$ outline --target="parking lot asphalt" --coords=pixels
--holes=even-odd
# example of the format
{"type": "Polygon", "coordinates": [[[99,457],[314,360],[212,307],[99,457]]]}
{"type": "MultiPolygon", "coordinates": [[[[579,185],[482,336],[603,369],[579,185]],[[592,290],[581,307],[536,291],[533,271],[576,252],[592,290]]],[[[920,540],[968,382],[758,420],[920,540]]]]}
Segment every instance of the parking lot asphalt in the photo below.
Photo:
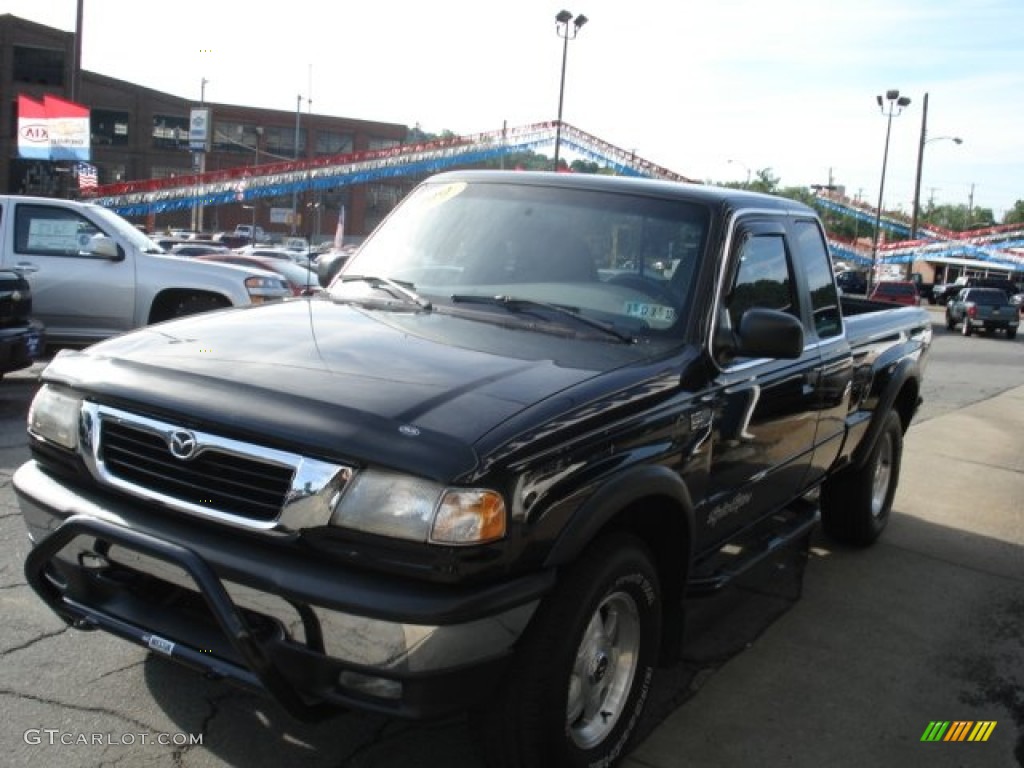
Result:
{"type": "Polygon", "coordinates": [[[836,546],[816,532],[810,542],[801,594],[741,653],[728,659],[701,683],[699,674],[690,686],[701,690],[672,711],[624,763],[627,768],[748,767],[926,766],[930,768],[1024,766],[1024,388],[1019,387],[987,400],[912,426],[906,437],[901,480],[889,528],[872,548],[861,550],[836,546]],[[931,722],[970,723],[996,722],[987,741],[921,741],[931,722]]]}
{"type": "MultiPolygon", "coordinates": [[[[889,530],[867,551],[835,546],[816,531],[803,549],[784,553],[751,578],[716,597],[692,602],[684,662],[665,672],[654,690],[643,741],[624,761],[623,768],[886,767],[1024,768],[1024,386],[1003,384],[991,364],[973,364],[986,378],[969,384],[978,401],[958,395],[928,404],[906,436],[901,482],[889,530]],[[922,742],[922,736],[932,722],[995,723],[985,742],[922,742]]],[[[108,637],[65,630],[27,588],[20,574],[26,546],[20,515],[7,487],[10,473],[26,456],[21,423],[39,368],[9,375],[0,414],[10,428],[0,432],[0,487],[1,601],[6,619],[0,650],[4,663],[0,692],[7,715],[0,731],[0,765],[164,765],[194,768],[299,764],[332,768],[385,768],[422,765],[431,768],[480,768],[468,729],[461,718],[422,726],[348,713],[317,726],[296,725],[268,701],[198,677],[108,637]],[[176,749],[124,745],[57,747],[28,743],[25,728],[66,728],[79,733],[174,732],[205,734],[203,745],[176,749]]],[[[1004,371],[1019,365],[1020,341],[961,339],[941,328],[941,307],[932,314],[947,358],[958,365],[976,350],[990,347],[1004,371]]],[[[934,383],[959,384],[957,369],[947,363],[929,373],[934,383]]]]}

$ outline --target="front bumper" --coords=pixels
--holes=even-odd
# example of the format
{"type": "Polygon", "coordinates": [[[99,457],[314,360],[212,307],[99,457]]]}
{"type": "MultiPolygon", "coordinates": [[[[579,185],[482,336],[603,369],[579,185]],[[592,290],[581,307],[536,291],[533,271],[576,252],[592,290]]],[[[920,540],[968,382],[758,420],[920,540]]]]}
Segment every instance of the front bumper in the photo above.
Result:
{"type": "Polygon", "coordinates": [[[439,717],[471,706],[492,690],[554,574],[544,572],[504,583],[466,588],[422,583],[342,567],[296,544],[203,524],[135,501],[66,486],[31,461],[15,472],[14,487],[34,546],[24,565],[28,581],[45,602],[68,623],[83,629],[103,629],[208,674],[267,691],[298,719],[314,719],[344,706],[413,718],[439,717]]]}

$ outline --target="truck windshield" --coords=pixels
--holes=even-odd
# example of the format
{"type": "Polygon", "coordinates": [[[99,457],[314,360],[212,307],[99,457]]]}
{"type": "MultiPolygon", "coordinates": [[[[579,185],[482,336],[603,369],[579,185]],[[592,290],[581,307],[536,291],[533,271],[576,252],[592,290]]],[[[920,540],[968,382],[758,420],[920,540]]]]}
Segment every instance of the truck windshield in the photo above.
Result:
{"type": "MultiPolygon", "coordinates": [[[[413,286],[416,294],[429,299],[437,310],[452,304],[493,317],[495,313],[486,301],[472,302],[469,297],[502,297],[502,306],[522,306],[521,301],[572,307],[579,315],[636,336],[671,335],[685,313],[707,237],[709,213],[705,208],[676,199],[512,182],[439,181],[418,187],[355,254],[342,275],[371,275],[413,286]]],[[[343,300],[354,287],[340,278],[331,285],[331,295],[343,300]]]]}

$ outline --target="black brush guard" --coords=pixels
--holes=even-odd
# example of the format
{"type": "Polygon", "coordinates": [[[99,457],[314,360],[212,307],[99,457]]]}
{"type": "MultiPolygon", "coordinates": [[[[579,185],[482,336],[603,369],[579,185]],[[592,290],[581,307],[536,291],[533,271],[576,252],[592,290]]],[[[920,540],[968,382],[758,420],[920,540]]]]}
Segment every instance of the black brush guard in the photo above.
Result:
{"type": "Polygon", "coordinates": [[[219,578],[205,561],[188,548],[98,519],[77,515],[71,517],[32,549],[26,558],[25,573],[29,584],[48,606],[67,623],[78,628],[97,628],[162,653],[188,666],[253,687],[266,689],[292,716],[305,721],[316,721],[338,712],[337,707],[321,701],[309,702],[294,686],[275,663],[242,614],[233,603],[219,578]],[[88,536],[124,546],[181,568],[192,578],[216,622],[247,669],[176,641],[170,649],[157,638],[155,645],[151,641],[155,636],[150,630],[82,604],[66,596],[46,575],[52,559],[74,538],[88,536]]]}

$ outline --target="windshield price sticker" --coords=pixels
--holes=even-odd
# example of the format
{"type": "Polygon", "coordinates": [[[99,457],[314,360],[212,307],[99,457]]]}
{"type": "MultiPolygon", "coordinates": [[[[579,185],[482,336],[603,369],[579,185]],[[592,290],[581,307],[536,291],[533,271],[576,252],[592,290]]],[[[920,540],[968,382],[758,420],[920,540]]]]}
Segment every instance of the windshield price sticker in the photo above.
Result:
{"type": "Polygon", "coordinates": [[[676,312],[673,307],[639,302],[626,302],[625,307],[625,314],[628,316],[650,321],[662,322],[670,324],[676,320],[676,312]]]}

